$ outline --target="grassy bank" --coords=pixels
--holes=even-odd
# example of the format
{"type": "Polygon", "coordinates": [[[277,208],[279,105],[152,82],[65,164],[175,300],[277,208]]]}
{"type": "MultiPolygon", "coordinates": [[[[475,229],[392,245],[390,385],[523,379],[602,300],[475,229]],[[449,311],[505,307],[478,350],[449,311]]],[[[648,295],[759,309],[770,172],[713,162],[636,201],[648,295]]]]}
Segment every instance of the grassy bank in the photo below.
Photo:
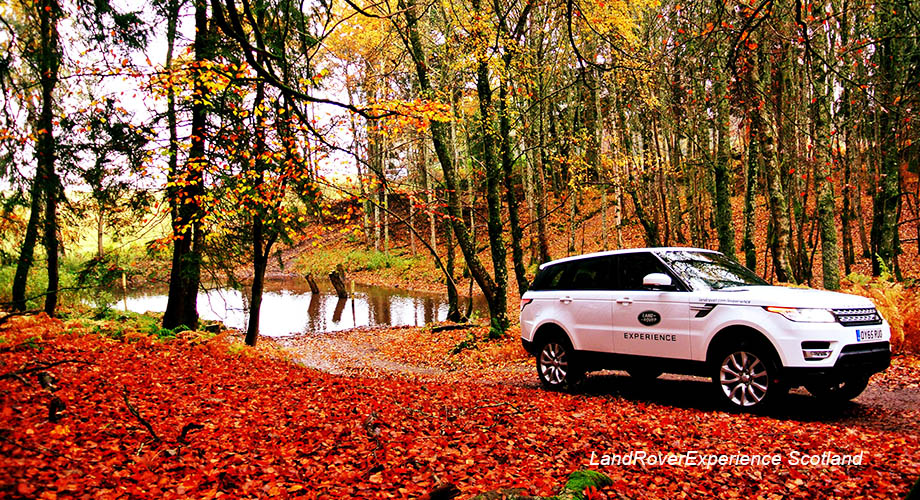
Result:
{"type": "MultiPolygon", "coordinates": [[[[405,248],[395,248],[385,252],[365,248],[360,244],[346,242],[339,245],[332,245],[320,248],[308,248],[296,257],[295,268],[300,275],[311,274],[318,279],[323,279],[341,263],[348,278],[365,284],[407,288],[422,291],[445,291],[443,272],[439,270],[426,252],[419,251],[415,256],[405,248]]],[[[459,266],[456,273],[460,273],[459,266]]]]}
{"type": "MultiPolygon", "coordinates": [[[[61,258],[59,270],[59,303],[64,306],[89,307],[104,310],[122,295],[122,276],[129,288],[168,282],[169,254],[165,251],[149,250],[141,246],[130,246],[106,253],[101,258],[92,253],[69,253],[61,258]]],[[[36,258],[29,272],[26,289],[27,309],[39,309],[43,307],[48,282],[45,255],[40,251],[36,251],[36,258]]],[[[12,300],[12,285],[16,270],[16,263],[0,266],[0,303],[7,304],[12,300]]]]}

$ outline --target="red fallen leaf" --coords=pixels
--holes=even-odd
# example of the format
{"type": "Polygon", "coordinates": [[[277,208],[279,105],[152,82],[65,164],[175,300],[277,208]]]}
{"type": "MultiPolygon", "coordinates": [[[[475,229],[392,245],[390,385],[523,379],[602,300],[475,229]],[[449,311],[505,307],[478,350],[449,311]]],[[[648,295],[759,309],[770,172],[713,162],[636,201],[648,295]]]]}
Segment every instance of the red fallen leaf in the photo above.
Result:
{"type": "Polygon", "coordinates": [[[33,494],[36,490],[36,488],[29,484],[24,482],[17,483],[17,492],[21,495],[28,496],[33,494]]]}
{"type": "Polygon", "coordinates": [[[586,487],[583,493],[586,500],[597,500],[601,498],[601,494],[597,487],[593,486],[586,487]]]}

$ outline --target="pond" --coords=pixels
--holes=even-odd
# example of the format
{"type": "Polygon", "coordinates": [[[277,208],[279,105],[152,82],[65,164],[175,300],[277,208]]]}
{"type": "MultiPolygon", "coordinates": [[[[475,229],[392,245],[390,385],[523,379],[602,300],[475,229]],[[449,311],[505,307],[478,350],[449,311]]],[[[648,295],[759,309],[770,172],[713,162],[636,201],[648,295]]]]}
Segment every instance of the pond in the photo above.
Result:
{"type": "MultiPolygon", "coordinates": [[[[298,278],[266,280],[260,317],[260,335],[283,336],[309,332],[327,332],[365,326],[419,326],[446,319],[448,308],[446,295],[354,283],[354,292],[346,299],[338,299],[333,289],[320,281],[320,294],[312,294],[306,280],[298,278]]],[[[200,319],[222,321],[227,327],[246,330],[248,316],[249,290],[215,289],[199,292],[197,302],[200,319]]],[[[126,302],[128,310],[139,313],[165,311],[167,303],[166,289],[130,290],[125,301],[120,300],[112,306],[121,310],[126,302]]],[[[481,315],[487,310],[483,297],[474,295],[473,309],[481,315]]],[[[460,297],[461,310],[466,311],[468,298],[460,297]]],[[[353,290],[350,282],[347,290],[353,290]]]]}

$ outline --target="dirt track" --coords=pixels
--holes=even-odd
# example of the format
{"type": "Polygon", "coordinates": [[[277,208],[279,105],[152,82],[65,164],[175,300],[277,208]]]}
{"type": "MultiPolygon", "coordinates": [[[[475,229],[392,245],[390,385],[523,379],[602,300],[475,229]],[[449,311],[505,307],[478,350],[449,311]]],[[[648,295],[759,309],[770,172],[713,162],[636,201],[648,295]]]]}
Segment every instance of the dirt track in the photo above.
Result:
{"type": "MultiPolygon", "coordinates": [[[[890,369],[873,377],[867,390],[853,401],[840,405],[828,405],[811,396],[802,387],[792,390],[786,400],[770,411],[769,416],[783,420],[818,421],[849,427],[920,433],[920,355],[896,356],[890,369]]],[[[532,362],[512,364],[487,377],[464,377],[462,370],[450,371],[385,356],[377,347],[367,344],[368,330],[321,334],[278,341],[303,364],[322,371],[346,375],[350,374],[381,377],[393,376],[421,380],[451,379],[463,383],[503,384],[532,387],[541,391],[532,362]]],[[[703,378],[666,374],[651,382],[639,382],[620,371],[591,373],[579,388],[583,393],[594,397],[617,398],[707,411],[720,409],[710,382],[703,378]]]]}

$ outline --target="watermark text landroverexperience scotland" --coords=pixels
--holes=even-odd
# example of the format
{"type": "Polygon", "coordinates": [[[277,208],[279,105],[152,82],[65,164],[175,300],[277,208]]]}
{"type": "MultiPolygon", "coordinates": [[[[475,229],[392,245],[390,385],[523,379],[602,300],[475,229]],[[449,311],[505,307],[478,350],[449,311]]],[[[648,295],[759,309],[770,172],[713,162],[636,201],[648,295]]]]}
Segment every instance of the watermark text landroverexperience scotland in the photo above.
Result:
{"type": "Polygon", "coordinates": [[[702,452],[694,450],[676,453],[653,453],[641,450],[635,450],[624,453],[599,453],[591,450],[587,466],[638,466],[642,467],[653,466],[713,467],[718,466],[751,466],[755,467],[788,466],[831,466],[835,465],[846,466],[861,466],[864,462],[864,452],[849,454],[834,453],[827,451],[820,453],[805,453],[794,449],[786,453],[755,454],[751,453],[718,454],[702,452]]]}

